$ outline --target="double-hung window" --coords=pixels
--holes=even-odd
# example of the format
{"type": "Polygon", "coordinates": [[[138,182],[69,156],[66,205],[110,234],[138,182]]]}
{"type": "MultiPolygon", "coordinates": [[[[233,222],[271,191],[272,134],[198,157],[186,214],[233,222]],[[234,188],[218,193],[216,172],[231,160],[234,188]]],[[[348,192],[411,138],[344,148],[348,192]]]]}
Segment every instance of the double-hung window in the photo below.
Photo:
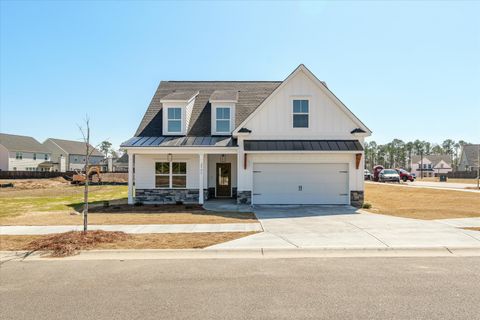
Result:
{"type": "Polygon", "coordinates": [[[156,162],[155,167],[155,188],[186,188],[187,172],[187,167],[186,162],[156,162]]]}
{"type": "Polygon", "coordinates": [[[216,132],[219,133],[230,133],[230,128],[231,128],[230,124],[231,120],[230,113],[230,108],[226,107],[217,107],[216,110],[216,132]]]}
{"type": "Polygon", "coordinates": [[[18,160],[22,160],[23,158],[23,154],[20,152],[16,152],[16,159],[18,160]]]}
{"type": "Polygon", "coordinates": [[[168,120],[167,124],[169,133],[181,133],[182,129],[181,121],[182,119],[182,109],[180,108],[168,108],[168,120]]]}
{"type": "Polygon", "coordinates": [[[44,156],[44,160],[48,160],[48,154],[45,154],[44,156]]]}
{"type": "Polygon", "coordinates": [[[37,154],[35,153],[33,153],[33,160],[36,160],[37,158],[37,154]]]}
{"type": "Polygon", "coordinates": [[[309,100],[293,100],[293,128],[308,128],[309,124],[309,100]]]}

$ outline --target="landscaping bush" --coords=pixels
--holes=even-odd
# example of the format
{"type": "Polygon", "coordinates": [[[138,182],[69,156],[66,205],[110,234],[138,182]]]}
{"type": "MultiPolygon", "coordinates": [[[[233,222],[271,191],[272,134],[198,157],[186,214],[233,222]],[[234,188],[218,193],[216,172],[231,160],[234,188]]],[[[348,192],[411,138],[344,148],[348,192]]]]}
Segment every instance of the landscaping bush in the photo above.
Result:
{"type": "Polygon", "coordinates": [[[362,206],[363,209],[369,209],[373,206],[369,203],[364,203],[362,206]]]}

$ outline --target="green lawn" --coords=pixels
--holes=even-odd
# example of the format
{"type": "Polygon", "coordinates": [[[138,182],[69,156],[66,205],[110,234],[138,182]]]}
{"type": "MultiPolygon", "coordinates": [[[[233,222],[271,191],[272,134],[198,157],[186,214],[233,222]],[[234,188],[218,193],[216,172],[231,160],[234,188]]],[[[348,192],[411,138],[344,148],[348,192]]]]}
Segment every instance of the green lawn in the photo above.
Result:
{"type": "MultiPolygon", "coordinates": [[[[65,185],[65,186],[47,189],[19,190],[10,190],[4,189],[0,190],[0,218],[10,217],[31,212],[71,211],[81,209],[83,202],[83,194],[84,190],[83,186],[79,186],[65,185]]],[[[91,186],[89,194],[89,203],[102,202],[108,200],[125,201],[127,197],[127,186],[91,186]]]]}

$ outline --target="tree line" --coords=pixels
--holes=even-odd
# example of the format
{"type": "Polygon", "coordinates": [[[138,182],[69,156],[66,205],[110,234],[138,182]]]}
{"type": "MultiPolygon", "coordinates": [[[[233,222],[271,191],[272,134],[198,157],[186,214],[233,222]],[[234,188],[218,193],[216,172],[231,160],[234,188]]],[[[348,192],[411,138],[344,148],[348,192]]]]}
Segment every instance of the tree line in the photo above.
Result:
{"type": "Polygon", "coordinates": [[[366,168],[371,170],[376,165],[381,165],[387,168],[403,168],[410,170],[411,159],[415,155],[449,155],[453,161],[453,168],[457,168],[460,160],[460,154],[462,146],[469,143],[462,140],[456,141],[449,139],[444,140],[441,144],[418,140],[408,142],[398,139],[394,139],[390,142],[385,144],[377,144],[375,141],[365,142],[365,162],[366,168]]]}

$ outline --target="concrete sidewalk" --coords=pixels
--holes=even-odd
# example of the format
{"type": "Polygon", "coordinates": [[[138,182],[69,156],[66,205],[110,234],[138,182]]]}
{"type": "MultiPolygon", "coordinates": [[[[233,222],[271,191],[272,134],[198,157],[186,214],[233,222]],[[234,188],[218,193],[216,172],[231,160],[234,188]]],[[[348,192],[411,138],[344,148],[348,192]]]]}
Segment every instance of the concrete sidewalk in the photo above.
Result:
{"type": "MultiPolygon", "coordinates": [[[[230,223],[226,224],[173,224],[129,225],[89,225],[89,230],[121,231],[134,234],[159,233],[199,233],[222,232],[243,232],[262,231],[262,226],[258,223],[230,223]]],[[[57,233],[61,233],[71,231],[79,231],[83,230],[83,226],[79,225],[71,225],[69,226],[0,226],[0,235],[39,235],[57,233]]]]}

